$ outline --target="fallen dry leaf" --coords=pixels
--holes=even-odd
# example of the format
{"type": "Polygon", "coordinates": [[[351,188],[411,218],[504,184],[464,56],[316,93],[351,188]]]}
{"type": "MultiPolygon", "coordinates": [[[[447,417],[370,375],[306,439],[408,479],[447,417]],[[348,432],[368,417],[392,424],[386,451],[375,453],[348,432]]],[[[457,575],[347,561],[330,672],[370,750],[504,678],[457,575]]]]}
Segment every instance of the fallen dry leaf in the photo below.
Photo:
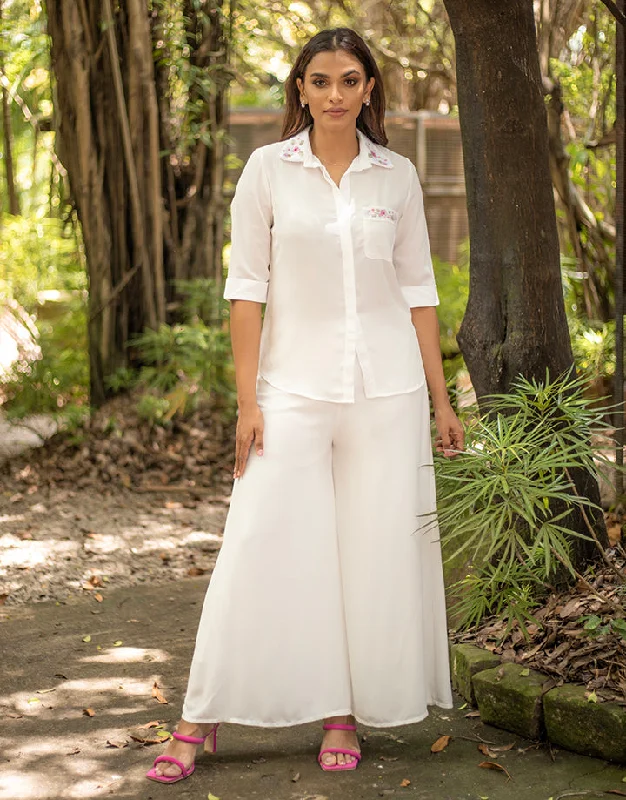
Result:
{"type": "Polygon", "coordinates": [[[480,716],[480,711],[478,710],[474,710],[464,715],[464,717],[469,718],[481,717],[480,716]]]}
{"type": "Polygon", "coordinates": [[[106,745],[107,743],[107,746],[120,749],[128,746],[128,742],[125,740],[107,740],[106,745]]]}
{"type": "Polygon", "coordinates": [[[496,758],[497,754],[491,749],[490,749],[488,745],[483,743],[481,743],[476,747],[482,754],[490,758],[496,758]]]}
{"type": "Polygon", "coordinates": [[[78,748],[75,748],[75,749],[64,754],[67,755],[74,755],[79,753],[82,751],[78,748]]]}
{"type": "Polygon", "coordinates": [[[499,752],[510,751],[515,745],[515,743],[510,743],[510,744],[498,746],[491,746],[491,750],[495,752],[499,752]]]}
{"type": "Polygon", "coordinates": [[[39,694],[45,694],[56,691],[56,688],[50,688],[46,689],[36,690],[36,693],[39,694]]]}
{"type": "Polygon", "coordinates": [[[402,780],[400,784],[401,787],[408,787],[411,783],[411,781],[410,780],[405,778],[405,779],[402,780]]]}
{"type": "Polygon", "coordinates": [[[167,704],[168,702],[160,690],[156,681],[155,681],[152,688],[152,697],[156,699],[159,703],[163,704],[167,704]]]}
{"type": "Polygon", "coordinates": [[[165,508],[171,510],[183,508],[183,504],[181,502],[175,501],[166,501],[164,505],[165,508]]]}
{"type": "Polygon", "coordinates": [[[451,739],[451,735],[443,735],[438,738],[435,743],[432,744],[431,748],[431,752],[435,753],[443,751],[448,745],[451,739]]]}
{"type": "Polygon", "coordinates": [[[389,756],[381,755],[380,757],[379,755],[379,760],[392,762],[397,761],[399,757],[397,756],[389,756]]]}
{"type": "Polygon", "coordinates": [[[166,721],[164,720],[154,720],[139,726],[137,727],[149,729],[150,728],[159,727],[166,721]]]}
{"type": "Polygon", "coordinates": [[[97,593],[94,596],[95,600],[100,603],[102,603],[104,598],[103,597],[101,594],[97,593]]]}
{"type": "Polygon", "coordinates": [[[292,776],[291,780],[293,783],[297,782],[300,778],[301,777],[299,772],[297,772],[292,776]]]}
{"type": "Polygon", "coordinates": [[[91,717],[95,715],[95,711],[91,708],[84,708],[83,711],[83,715],[91,717]]]}
{"type": "Polygon", "coordinates": [[[199,576],[201,576],[205,574],[206,570],[202,568],[193,566],[195,567],[189,567],[187,574],[192,577],[199,576]]]}
{"type": "Polygon", "coordinates": [[[509,780],[511,780],[511,776],[507,769],[499,763],[493,762],[481,762],[478,766],[482,768],[503,771],[507,775],[509,780]]]}

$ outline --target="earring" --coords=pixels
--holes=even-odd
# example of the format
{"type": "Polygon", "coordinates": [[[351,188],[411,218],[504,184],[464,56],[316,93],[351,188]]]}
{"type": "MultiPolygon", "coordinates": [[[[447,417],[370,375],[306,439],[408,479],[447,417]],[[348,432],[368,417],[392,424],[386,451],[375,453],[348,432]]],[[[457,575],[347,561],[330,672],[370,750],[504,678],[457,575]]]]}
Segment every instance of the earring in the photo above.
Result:
{"type": "Polygon", "coordinates": [[[307,104],[304,100],[301,100],[301,104],[302,108],[305,108],[307,104]]]}
{"type": "Polygon", "coordinates": [[[370,99],[368,98],[364,100],[365,105],[368,106],[370,105],[370,99]]]}

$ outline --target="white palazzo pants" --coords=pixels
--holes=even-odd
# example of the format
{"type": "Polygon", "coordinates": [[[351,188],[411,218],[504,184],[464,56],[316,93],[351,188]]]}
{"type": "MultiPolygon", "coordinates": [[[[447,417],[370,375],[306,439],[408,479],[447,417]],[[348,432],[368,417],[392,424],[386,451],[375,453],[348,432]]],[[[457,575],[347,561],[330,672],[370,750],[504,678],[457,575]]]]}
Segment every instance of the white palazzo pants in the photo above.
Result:
{"type": "Polygon", "coordinates": [[[369,399],[363,394],[361,369],[356,365],[357,395],[354,403],[332,403],[287,393],[259,379],[257,397],[264,416],[264,455],[258,457],[253,444],[243,477],[235,481],[222,545],[203,606],[182,717],[189,722],[228,722],[259,726],[287,726],[352,713],[359,722],[372,726],[393,726],[420,721],[428,715],[427,704],[452,709],[444,586],[439,535],[431,513],[436,506],[426,385],[413,392],[369,399]]]}

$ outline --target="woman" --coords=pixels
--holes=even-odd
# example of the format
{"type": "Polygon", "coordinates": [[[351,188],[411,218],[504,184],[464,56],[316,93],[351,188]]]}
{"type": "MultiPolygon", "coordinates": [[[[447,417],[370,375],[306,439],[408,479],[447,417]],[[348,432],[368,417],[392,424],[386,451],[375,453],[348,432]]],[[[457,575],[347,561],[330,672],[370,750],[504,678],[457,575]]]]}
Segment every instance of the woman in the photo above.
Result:
{"type": "Polygon", "coordinates": [[[255,150],[240,177],[232,207],[232,250],[224,297],[231,300],[231,329],[239,408],[233,492],[221,550],[204,603],[181,721],[165,752],[147,776],[170,783],[191,775],[196,745],[211,736],[213,747],[219,721],[270,727],[324,720],[324,735],[318,760],[322,769],[354,769],[360,759],[355,719],[369,726],[394,726],[423,720],[429,704],[452,708],[441,550],[432,514],[435,505],[428,395],[430,389],[438,432],[437,448],[448,455],[463,448],[463,431],[448,399],[440,355],[434,281],[420,185],[412,163],[385,147],[383,86],[378,68],[362,38],[347,28],[320,32],[303,48],[286,83],[287,103],[282,142],[255,150]]]}

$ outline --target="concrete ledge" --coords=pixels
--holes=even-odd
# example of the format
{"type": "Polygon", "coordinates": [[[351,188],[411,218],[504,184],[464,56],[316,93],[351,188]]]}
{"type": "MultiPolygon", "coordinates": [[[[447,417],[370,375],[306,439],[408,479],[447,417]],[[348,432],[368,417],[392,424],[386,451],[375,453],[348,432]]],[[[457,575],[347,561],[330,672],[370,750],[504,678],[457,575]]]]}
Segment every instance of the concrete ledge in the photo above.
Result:
{"type": "Polygon", "coordinates": [[[513,732],[532,740],[544,739],[545,731],[543,717],[542,686],[547,678],[539,672],[528,670],[521,666],[513,663],[505,663],[496,668],[483,671],[474,675],[472,682],[481,719],[485,722],[513,732]]]}
{"type": "Polygon", "coordinates": [[[626,708],[616,703],[587,701],[585,687],[577,684],[569,684],[549,689],[549,676],[515,663],[500,663],[499,657],[487,650],[469,644],[451,644],[450,649],[451,675],[454,688],[464,698],[478,709],[483,722],[512,732],[534,741],[546,738],[555,745],[570,751],[626,765],[626,708]]]}
{"type": "Polygon", "coordinates": [[[476,646],[467,644],[452,644],[450,648],[451,675],[453,687],[462,697],[473,705],[476,705],[476,697],[472,683],[472,679],[475,674],[500,665],[500,657],[486,650],[476,646]]]}
{"type": "Polygon", "coordinates": [[[589,702],[585,696],[586,690],[584,686],[569,684],[552,689],[545,694],[543,701],[546,730],[550,741],[568,750],[626,764],[626,709],[615,703],[599,703],[589,702]]]}

